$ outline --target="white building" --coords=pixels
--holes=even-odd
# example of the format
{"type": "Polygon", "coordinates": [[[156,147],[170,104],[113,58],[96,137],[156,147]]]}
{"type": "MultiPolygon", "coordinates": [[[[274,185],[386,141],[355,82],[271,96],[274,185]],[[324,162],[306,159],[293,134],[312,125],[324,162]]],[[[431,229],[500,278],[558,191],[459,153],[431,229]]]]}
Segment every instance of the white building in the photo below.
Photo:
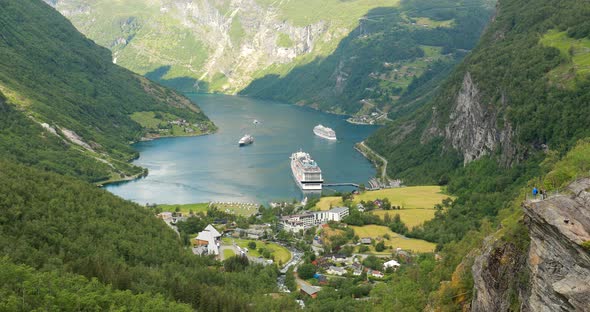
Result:
{"type": "Polygon", "coordinates": [[[342,267],[330,266],[326,272],[327,273],[332,275],[336,275],[341,276],[345,274],[346,272],[347,271],[343,268],[342,267]]]}
{"type": "Polygon", "coordinates": [[[210,223],[203,231],[198,233],[198,235],[195,239],[198,245],[202,246],[206,246],[207,250],[207,254],[212,255],[219,255],[219,239],[221,235],[210,223]]]}
{"type": "Polygon", "coordinates": [[[388,261],[383,264],[383,268],[384,270],[388,268],[393,268],[394,270],[400,267],[400,263],[395,260],[391,260],[389,261],[388,261]]]}
{"type": "Polygon", "coordinates": [[[324,224],[330,221],[341,222],[345,217],[349,215],[349,207],[336,207],[326,211],[309,212],[304,214],[293,215],[287,216],[282,217],[281,221],[281,225],[282,229],[292,232],[296,232],[307,229],[311,227],[324,224]]]}

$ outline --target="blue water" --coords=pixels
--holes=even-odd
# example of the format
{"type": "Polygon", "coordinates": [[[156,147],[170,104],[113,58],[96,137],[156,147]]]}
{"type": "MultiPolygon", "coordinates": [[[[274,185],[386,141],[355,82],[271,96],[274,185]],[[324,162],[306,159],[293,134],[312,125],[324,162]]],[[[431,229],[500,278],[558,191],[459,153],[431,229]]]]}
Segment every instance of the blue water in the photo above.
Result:
{"type": "Polygon", "coordinates": [[[218,95],[200,95],[188,94],[219,127],[218,133],[198,137],[168,138],[134,144],[141,156],[133,163],[149,169],[149,175],[139,180],[106,186],[107,190],[124,198],[140,203],[181,204],[214,201],[235,201],[265,203],[277,200],[303,199],[303,195],[295,183],[291,175],[289,158],[292,153],[300,149],[311,154],[321,168],[326,183],[339,183],[344,182],[365,183],[375,175],[375,170],[369,161],[353,148],[354,144],[363,140],[377,128],[373,126],[352,125],[346,122],[344,117],[319,112],[309,109],[286,104],[249,98],[218,95]],[[320,123],[335,130],[339,140],[333,142],[315,136],[312,131],[313,127],[320,123]],[[237,142],[246,133],[253,135],[256,141],[251,145],[239,148],[237,142]],[[261,122],[257,125],[253,124],[254,119],[261,122]]]}

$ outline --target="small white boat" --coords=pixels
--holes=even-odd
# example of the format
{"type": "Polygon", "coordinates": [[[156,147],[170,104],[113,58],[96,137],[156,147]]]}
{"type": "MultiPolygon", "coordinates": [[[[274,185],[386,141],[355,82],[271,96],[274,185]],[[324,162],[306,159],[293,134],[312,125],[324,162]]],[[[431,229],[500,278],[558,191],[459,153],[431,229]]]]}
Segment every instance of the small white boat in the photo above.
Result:
{"type": "Polygon", "coordinates": [[[247,145],[249,145],[253,143],[254,141],[254,137],[248,134],[246,134],[238,142],[240,147],[247,145]]]}

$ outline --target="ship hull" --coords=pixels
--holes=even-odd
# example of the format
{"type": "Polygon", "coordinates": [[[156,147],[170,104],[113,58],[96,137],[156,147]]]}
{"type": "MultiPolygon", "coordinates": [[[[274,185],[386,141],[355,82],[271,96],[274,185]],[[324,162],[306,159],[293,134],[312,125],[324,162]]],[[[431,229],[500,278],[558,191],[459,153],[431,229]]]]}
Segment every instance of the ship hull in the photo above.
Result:
{"type": "Polygon", "coordinates": [[[315,131],[313,131],[315,135],[325,139],[334,141],[338,139],[336,137],[332,137],[324,135],[325,134],[318,132],[320,131],[313,130],[315,131]]]}
{"type": "Polygon", "coordinates": [[[301,190],[305,191],[322,192],[323,180],[313,181],[303,181],[301,175],[304,175],[304,173],[299,173],[298,175],[298,170],[296,167],[293,159],[291,159],[291,167],[292,175],[297,185],[301,190]]]}

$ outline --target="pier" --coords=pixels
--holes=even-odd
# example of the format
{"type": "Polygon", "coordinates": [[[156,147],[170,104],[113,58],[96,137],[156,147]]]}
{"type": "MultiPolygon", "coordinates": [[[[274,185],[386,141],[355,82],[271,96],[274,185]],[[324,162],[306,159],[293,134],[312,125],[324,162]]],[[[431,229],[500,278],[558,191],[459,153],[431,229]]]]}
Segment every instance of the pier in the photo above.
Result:
{"type": "Polygon", "coordinates": [[[359,184],[353,183],[324,183],[323,186],[329,187],[346,186],[352,186],[358,188],[359,188],[359,184]]]}

